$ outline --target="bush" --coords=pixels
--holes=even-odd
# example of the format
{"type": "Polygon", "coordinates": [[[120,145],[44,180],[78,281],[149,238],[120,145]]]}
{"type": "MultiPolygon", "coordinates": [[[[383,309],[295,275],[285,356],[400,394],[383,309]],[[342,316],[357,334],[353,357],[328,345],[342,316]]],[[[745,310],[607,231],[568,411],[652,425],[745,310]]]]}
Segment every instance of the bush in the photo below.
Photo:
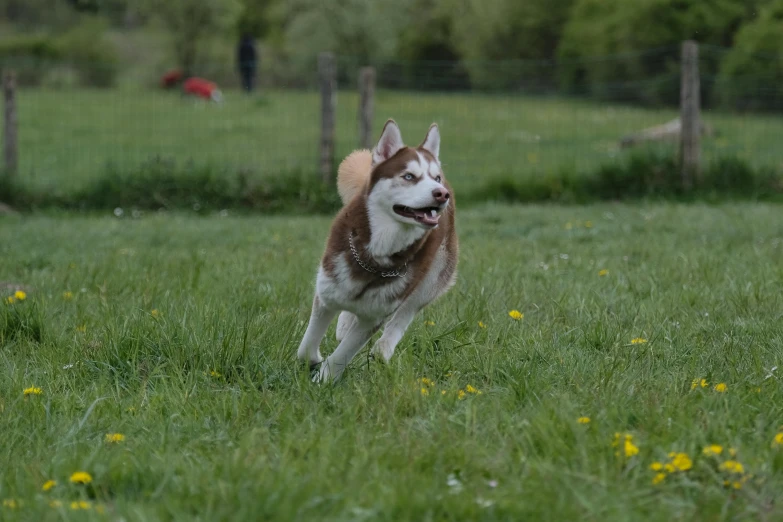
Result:
{"type": "Polygon", "coordinates": [[[0,69],[15,69],[17,76],[17,83],[21,86],[35,86],[40,85],[49,67],[61,59],[60,51],[55,44],[52,38],[38,35],[23,35],[0,40],[0,69]]]}
{"type": "Polygon", "coordinates": [[[258,177],[247,171],[230,172],[207,165],[178,164],[173,160],[157,157],[135,168],[122,168],[109,164],[104,175],[96,182],[70,196],[64,196],[60,205],[85,210],[104,210],[118,207],[145,210],[167,209],[172,210],[194,209],[198,211],[220,210],[228,208],[257,210],[268,213],[284,211],[329,212],[339,208],[339,197],[335,188],[322,183],[315,174],[304,175],[296,173],[266,177],[258,177]]]}
{"type": "Polygon", "coordinates": [[[774,0],[767,8],[762,10],[758,18],[744,25],[738,32],[735,45],[725,58],[720,69],[719,86],[722,102],[733,108],[743,110],[783,110],[783,38],[783,0],[774,0]]]}
{"type": "Polygon", "coordinates": [[[378,67],[379,84],[384,86],[444,91],[465,89],[470,86],[469,77],[464,67],[459,61],[459,52],[455,45],[454,26],[455,15],[449,8],[448,0],[413,0],[407,16],[411,22],[402,28],[396,55],[400,61],[386,64],[378,67]]]}
{"type": "MultiPolygon", "coordinates": [[[[558,53],[561,60],[561,84],[570,92],[597,96],[602,98],[655,105],[676,105],[679,100],[679,66],[681,42],[688,39],[717,46],[730,46],[738,25],[751,17],[757,5],[766,0],[640,0],[633,2],[606,2],[602,0],[578,0],[564,32],[558,53]],[[587,59],[606,55],[605,59],[587,59]]],[[[707,79],[717,73],[720,55],[702,51],[700,63],[701,74],[707,79]]],[[[712,82],[705,81],[702,85],[702,102],[708,107],[712,102],[712,82]]]]}
{"type": "Polygon", "coordinates": [[[783,196],[783,176],[771,170],[761,169],[755,170],[739,158],[721,158],[706,166],[696,186],[687,192],[683,189],[677,159],[673,155],[647,152],[634,154],[625,161],[602,166],[590,173],[562,172],[556,175],[532,180],[509,179],[491,182],[480,189],[472,192],[473,201],[535,202],[550,201],[583,203],[600,200],[630,200],[646,198],[687,199],[779,199],[783,196]]]}
{"type": "MultiPolygon", "coordinates": [[[[69,194],[34,192],[0,179],[0,200],[20,211],[55,208],[88,211],[110,211],[116,208],[143,210],[192,210],[204,212],[232,209],[270,213],[333,213],[342,206],[336,188],[322,182],[315,173],[281,173],[271,176],[258,176],[246,171],[231,172],[205,165],[178,164],[172,160],[156,157],[134,168],[121,168],[109,164],[103,176],[91,185],[69,194]]],[[[783,174],[772,170],[755,169],[742,160],[731,157],[719,159],[706,166],[697,185],[689,193],[683,190],[677,161],[674,155],[648,152],[631,155],[627,160],[602,166],[591,172],[563,171],[532,179],[507,178],[492,181],[465,193],[461,198],[463,205],[489,201],[582,203],[606,200],[629,200],[648,198],[701,200],[728,199],[759,199],[780,200],[783,195],[783,174]]]]}
{"type": "Polygon", "coordinates": [[[78,25],[56,38],[55,45],[61,57],[60,61],[72,67],[75,71],[80,85],[92,87],[109,87],[113,86],[118,70],[118,57],[114,47],[105,39],[106,24],[98,19],[92,18],[86,18],[78,25]]]}
{"type": "Polygon", "coordinates": [[[104,40],[105,25],[95,19],[85,19],[82,23],[57,36],[37,35],[26,35],[7,38],[0,41],[0,67],[16,69],[18,84],[22,86],[38,86],[49,83],[54,75],[61,75],[66,68],[72,71],[79,85],[94,87],[108,87],[113,85],[118,66],[118,59],[113,47],[104,40]]]}

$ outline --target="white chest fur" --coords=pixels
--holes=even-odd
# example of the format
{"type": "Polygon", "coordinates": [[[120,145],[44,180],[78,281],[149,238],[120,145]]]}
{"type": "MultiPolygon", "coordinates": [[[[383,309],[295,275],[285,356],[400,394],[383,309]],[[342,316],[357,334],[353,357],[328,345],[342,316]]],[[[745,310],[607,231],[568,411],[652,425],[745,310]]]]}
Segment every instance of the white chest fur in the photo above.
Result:
{"type": "Polygon", "coordinates": [[[400,305],[403,293],[412,275],[409,271],[404,277],[389,278],[380,286],[366,289],[367,280],[356,280],[352,277],[351,270],[345,255],[339,254],[333,258],[334,268],[331,275],[327,274],[322,266],[319,270],[316,282],[316,292],[323,303],[330,308],[349,311],[359,316],[371,317],[380,319],[388,316],[400,305]]]}

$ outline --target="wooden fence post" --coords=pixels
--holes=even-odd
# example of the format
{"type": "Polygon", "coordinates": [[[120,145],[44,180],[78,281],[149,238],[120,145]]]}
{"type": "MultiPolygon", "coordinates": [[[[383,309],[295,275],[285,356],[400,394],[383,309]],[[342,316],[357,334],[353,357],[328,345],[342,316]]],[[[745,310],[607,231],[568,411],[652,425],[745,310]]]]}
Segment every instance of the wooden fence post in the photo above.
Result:
{"type": "Polygon", "coordinates": [[[321,98],[321,124],[320,158],[319,169],[323,181],[329,183],[333,178],[335,142],[336,82],[336,67],[335,58],[332,53],[321,53],[318,57],[318,67],[321,98]]]}
{"type": "Polygon", "coordinates": [[[376,76],[374,67],[364,67],[360,69],[359,80],[359,148],[371,149],[373,145],[372,125],[374,110],[374,96],[376,76]]]}
{"type": "Polygon", "coordinates": [[[689,40],[682,43],[681,72],[680,112],[681,127],[680,150],[681,174],[684,188],[688,189],[693,186],[694,181],[698,179],[700,171],[700,145],[701,129],[700,106],[700,82],[698,64],[698,43],[689,40]]]}
{"type": "Polygon", "coordinates": [[[4,123],[3,127],[4,131],[3,151],[4,159],[4,169],[6,174],[9,178],[15,176],[17,172],[18,163],[17,136],[17,122],[16,99],[15,95],[16,87],[16,76],[14,72],[9,70],[4,72],[3,79],[4,107],[4,123]]]}

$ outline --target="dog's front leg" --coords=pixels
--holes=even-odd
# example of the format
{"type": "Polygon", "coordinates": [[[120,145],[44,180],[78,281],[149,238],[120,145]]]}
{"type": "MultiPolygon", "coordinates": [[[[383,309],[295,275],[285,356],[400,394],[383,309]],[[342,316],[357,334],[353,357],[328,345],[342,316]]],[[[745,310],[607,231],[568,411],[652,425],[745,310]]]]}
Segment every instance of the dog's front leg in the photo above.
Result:
{"type": "Polygon", "coordinates": [[[328,308],[321,302],[317,295],[315,295],[310,318],[307,328],[297,352],[297,357],[301,360],[306,360],[309,364],[311,368],[324,360],[319,352],[320,343],[326,332],[330,323],[336,315],[336,310],[328,308]]]}
{"type": "Polygon", "coordinates": [[[352,328],[347,332],[338,346],[333,353],[326,358],[321,367],[319,374],[313,379],[318,382],[325,382],[331,379],[335,381],[339,379],[345,369],[354,357],[367,342],[379,326],[377,322],[357,318],[353,324],[352,328]]]}
{"type": "Polygon", "coordinates": [[[418,311],[417,307],[413,306],[409,301],[402,304],[393,315],[384,328],[383,334],[373,347],[371,351],[372,355],[383,357],[384,362],[388,362],[393,355],[396,346],[402,338],[405,332],[413,320],[418,311]]]}

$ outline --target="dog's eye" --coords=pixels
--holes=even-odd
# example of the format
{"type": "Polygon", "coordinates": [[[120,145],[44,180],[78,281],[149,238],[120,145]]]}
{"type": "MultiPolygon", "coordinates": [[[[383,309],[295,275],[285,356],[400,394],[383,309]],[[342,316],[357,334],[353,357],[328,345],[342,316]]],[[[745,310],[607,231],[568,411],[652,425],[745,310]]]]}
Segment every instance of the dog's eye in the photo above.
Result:
{"type": "Polygon", "coordinates": [[[436,175],[435,181],[439,183],[442,181],[442,178],[439,174],[437,177],[436,175]]]}
{"type": "Polygon", "coordinates": [[[414,175],[410,173],[407,173],[403,175],[403,179],[410,181],[414,180],[414,175]]]}

